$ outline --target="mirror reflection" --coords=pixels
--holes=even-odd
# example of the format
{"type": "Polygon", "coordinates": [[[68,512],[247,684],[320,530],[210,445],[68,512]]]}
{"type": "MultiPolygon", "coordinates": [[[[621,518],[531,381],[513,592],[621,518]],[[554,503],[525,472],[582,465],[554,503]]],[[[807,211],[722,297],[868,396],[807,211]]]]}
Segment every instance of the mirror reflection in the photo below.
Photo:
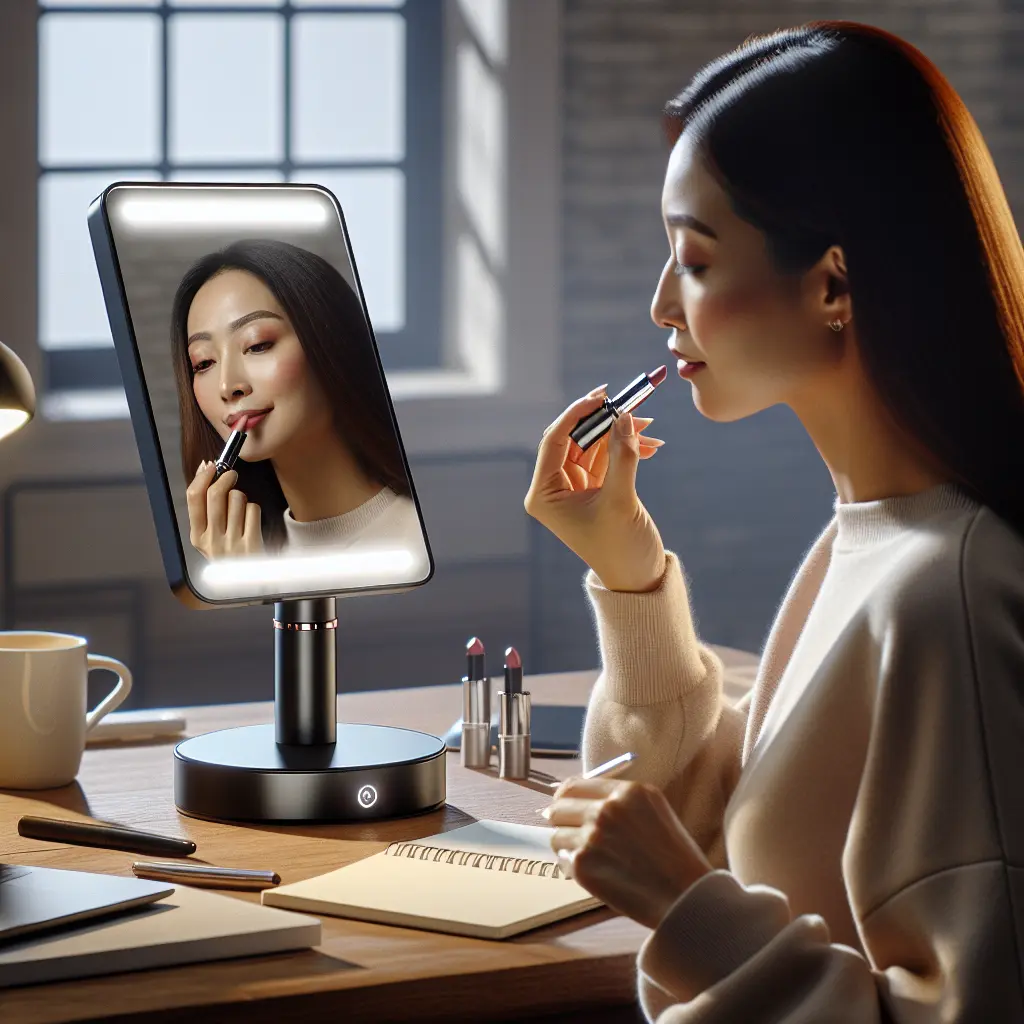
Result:
{"type": "Polygon", "coordinates": [[[167,216],[155,216],[139,191],[115,189],[107,199],[111,228],[189,574],[201,597],[236,598],[417,583],[429,576],[429,560],[417,507],[382,374],[333,197],[319,189],[148,186],[140,192],[158,196],[167,216]],[[240,224],[240,201],[251,211],[252,223],[240,224]],[[187,215],[203,199],[208,217],[187,215]],[[230,222],[216,227],[218,215],[230,222]]]}

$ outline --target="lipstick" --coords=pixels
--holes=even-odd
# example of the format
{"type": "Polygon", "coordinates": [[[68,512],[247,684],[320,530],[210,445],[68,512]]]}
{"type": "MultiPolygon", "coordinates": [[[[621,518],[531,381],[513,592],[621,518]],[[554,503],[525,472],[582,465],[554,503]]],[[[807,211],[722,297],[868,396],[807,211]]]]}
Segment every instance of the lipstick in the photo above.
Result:
{"type": "Polygon", "coordinates": [[[613,424],[620,416],[633,410],[649,397],[658,385],[667,378],[667,367],[663,365],[648,374],[641,374],[613,398],[605,397],[603,404],[593,413],[581,419],[570,433],[570,436],[584,452],[610,430],[613,424]]]}
{"type": "Polygon", "coordinates": [[[504,690],[499,693],[498,770],[499,778],[524,779],[529,778],[530,766],[530,693],[523,690],[523,674],[521,657],[513,646],[505,651],[504,690]]]}
{"type": "Polygon", "coordinates": [[[461,733],[460,758],[462,766],[472,768],[489,767],[491,748],[490,717],[490,681],[485,669],[485,647],[477,637],[471,637],[466,646],[467,671],[462,680],[463,688],[463,709],[461,733]]]}
{"type": "Polygon", "coordinates": [[[232,431],[215,463],[216,468],[213,480],[215,481],[224,473],[233,468],[247,435],[245,430],[248,420],[247,416],[243,415],[236,422],[235,427],[232,431]]]}

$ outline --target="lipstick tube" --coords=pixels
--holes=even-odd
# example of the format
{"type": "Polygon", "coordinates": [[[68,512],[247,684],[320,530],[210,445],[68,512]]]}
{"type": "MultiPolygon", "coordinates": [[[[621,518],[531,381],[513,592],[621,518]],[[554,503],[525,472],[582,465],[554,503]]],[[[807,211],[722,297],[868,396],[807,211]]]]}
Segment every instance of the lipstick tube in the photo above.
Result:
{"type": "Polygon", "coordinates": [[[530,732],[531,694],[522,689],[522,673],[521,660],[513,647],[506,650],[505,673],[505,689],[499,693],[498,772],[500,778],[525,779],[530,776],[530,732]]]}
{"type": "Polygon", "coordinates": [[[633,410],[651,395],[657,386],[664,378],[667,372],[662,368],[654,373],[657,380],[646,374],[641,374],[616,395],[612,398],[605,397],[603,404],[593,413],[581,419],[569,435],[584,452],[607,433],[620,416],[633,410]]]}
{"type": "Polygon", "coordinates": [[[214,482],[226,472],[233,468],[247,435],[246,431],[237,429],[232,431],[215,463],[214,482]]]}
{"type": "Polygon", "coordinates": [[[485,655],[483,644],[474,636],[467,645],[467,674],[463,678],[463,707],[460,752],[460,761],[463,767],[474,768],[489,767],[491,750],[490,715],[490,680],[486,673],[484,665],[485,655]]]}

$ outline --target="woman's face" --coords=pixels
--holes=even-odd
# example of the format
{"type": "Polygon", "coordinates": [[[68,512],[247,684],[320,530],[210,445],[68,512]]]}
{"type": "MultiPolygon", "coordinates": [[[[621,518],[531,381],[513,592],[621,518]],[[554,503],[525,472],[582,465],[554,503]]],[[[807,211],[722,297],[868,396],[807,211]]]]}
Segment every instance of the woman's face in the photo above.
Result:
{"type": "Polygon", "coordinates": [[[821,304],[828,275],[821,265],[799,279],[781,276],[772,266],[763,233],[733,212],[727,195],[702,162],[701,155],[683,134],[671,153],[663,190],[662,210],[670,251],[652,303],[652,320],[672,332],[668,343],[675,358],[704,365],[687,374],[697,409],[708,418],[725,422],[740,419],[779,403],[794,404],[838,355],[838,346],[821,304]]]}
{"type": "Polygon", "coordinates": [[[239,457],[250,462],[277,458],[292,445],[312,442],[322,431],[331,429],[332,419],[325,395],[313,377],[303,349],[287,315],[265,283],[250,272],[232,269],[211,277],[195,294],[187,318],[188,355],[193,371],[193,391],[200,410],[224,440],[230,435],[240,412],[254,413],[239,457]]]}

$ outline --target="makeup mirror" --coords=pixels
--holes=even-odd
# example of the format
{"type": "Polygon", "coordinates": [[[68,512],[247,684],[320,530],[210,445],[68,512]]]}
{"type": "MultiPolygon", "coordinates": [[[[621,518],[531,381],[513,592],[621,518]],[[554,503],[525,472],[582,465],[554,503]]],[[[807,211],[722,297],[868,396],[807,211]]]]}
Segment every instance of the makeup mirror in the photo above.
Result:
{"type": "Polygon", "coordinates": [[[337,722],[336,596],[405,590],[427,582],[434,567],[340,206],[323,186],[123,182],[109,186],[89,209],[89,229],[168,580],[177,597],[194,608],[273,602],[275,722],[191,736],[174,748],[174,802],[182,813],[221,821],[342,821],[418,813],[443,805],[446,793],[444,744],[438,737],[408,729],[337,722]]]}
{"type": "Polygon", "coordinates": [[[425,583],[433,573],[430,552],[339,204],[327,189],[313,185],[200,185],[181,183],[118,183],[107,188],[90,209],[90,229],[168,577],[176,594],[191,606],[278,601],[289,598],[400,590],[425,583]],[[216,461],[224,455],[231,468],[221,474],[216,461]]]}

